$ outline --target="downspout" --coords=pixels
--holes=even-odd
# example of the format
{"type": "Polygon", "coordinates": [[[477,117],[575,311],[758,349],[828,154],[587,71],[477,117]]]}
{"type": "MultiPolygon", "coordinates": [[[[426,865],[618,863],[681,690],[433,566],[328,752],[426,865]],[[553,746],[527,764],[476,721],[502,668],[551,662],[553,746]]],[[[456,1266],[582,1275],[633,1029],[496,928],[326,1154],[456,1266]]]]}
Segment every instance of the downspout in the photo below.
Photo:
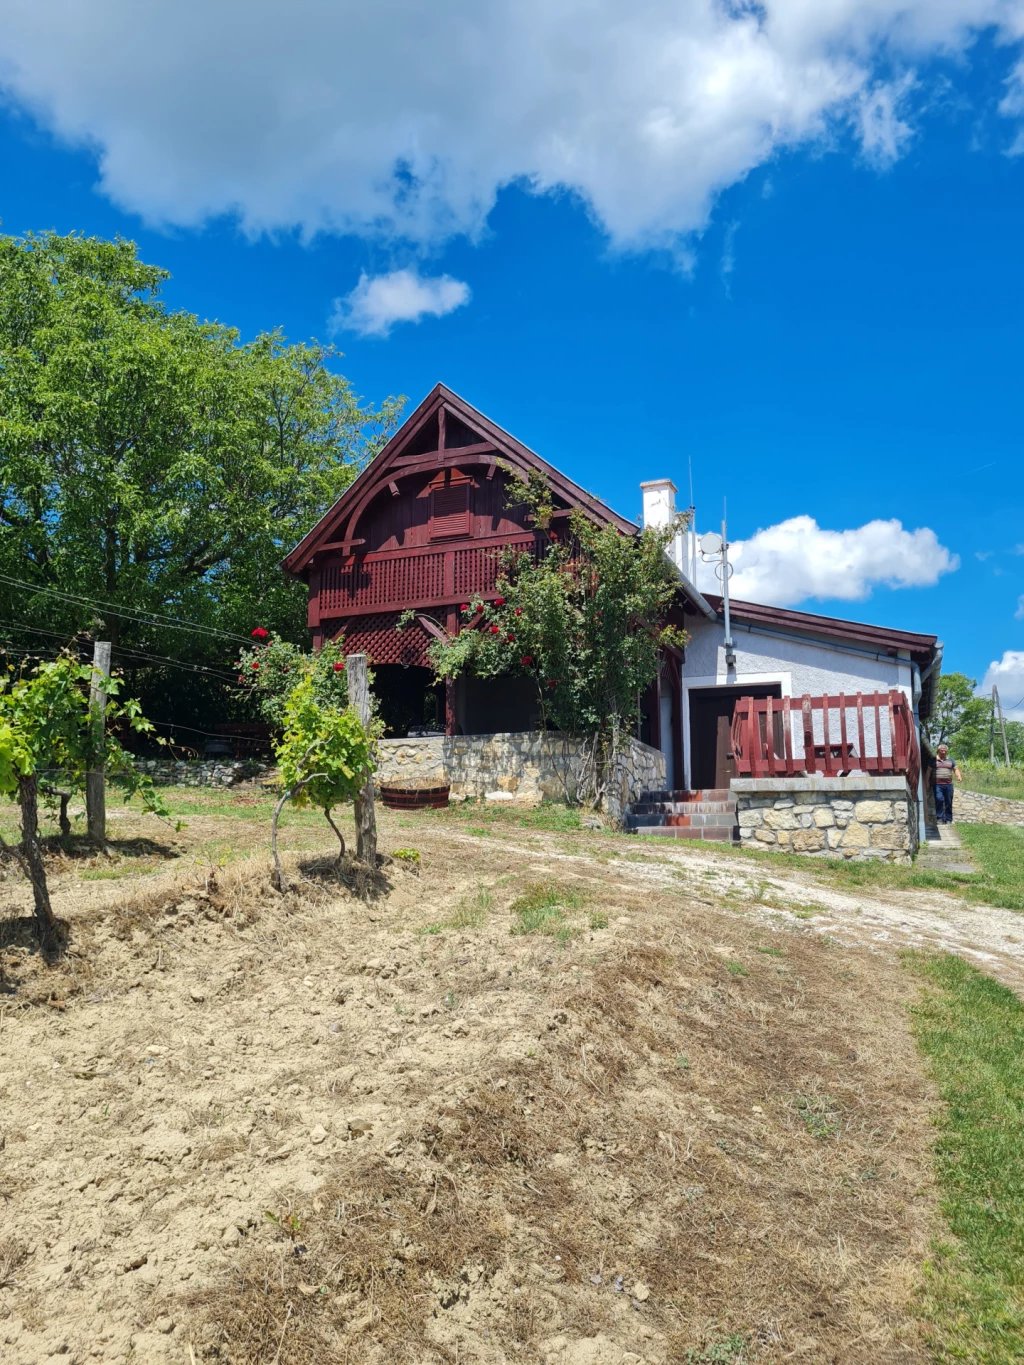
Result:
{"type": "MultiPolygon", "coordinates": [[[[933,658],[923,673],[917,664],[911,661],[913,676],[912,698],[914,718],[919,748],[921,754],[921,724],[919,712],[919,704],[923,691],[924,683],[938,667],[941,673],[944,646],[943,642],[937,641],[933,658]]],[[[927,835],[925,820],[924,779],[924,765],[922,760],[920,767],[918,786],[919,827],[919,844],[925,843],[927,835]]]]}

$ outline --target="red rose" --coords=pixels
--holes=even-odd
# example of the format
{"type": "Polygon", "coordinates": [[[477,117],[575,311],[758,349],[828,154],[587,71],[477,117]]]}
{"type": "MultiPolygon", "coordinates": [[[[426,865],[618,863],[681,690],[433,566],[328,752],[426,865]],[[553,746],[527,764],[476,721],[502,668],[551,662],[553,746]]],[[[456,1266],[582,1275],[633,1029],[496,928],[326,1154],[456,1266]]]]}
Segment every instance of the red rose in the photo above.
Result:
{"type": "Polygon", "coordinates": [[[256,627],[251,633],[251,638],[258,640],[264,640],[268,638],[269,632],[265,629],[261,627],[256,627]]]}
{"type": "Polygon", "coordinates": [[[548,680],[547,685],[549,688],[553,688],[557,685],[555,680],[548,680]]]}
{"type": "Polygon", "coordinates": [[[499,596],[495,598],[495,606],[499,607],[504,605],[507,600],[503,597],[499,596]]]}
{"type": "Polygon", "coordinates": [[[515,614],[517,617],[522,615],[522,608],[516,608],[515,610],[515,614]]]}
{"type": "Polygon", "coordinates": [[[260,666],[257,661],[252,661],[251,667],[253,671],[258,671],[260,666]]]}
{"type": "Polygon", "coordinates": [[[333,664],[333,671],[337,673],[344,670],[345,666],[345,662],[338,661],[333,664]]]}
{"type": "Polygon", "coordinates": [[[461,613],[467,613],[470,609],[468,604],[461,604],[460,609],[461,613]]]}
{"type": "Polygon", "coordinates": [[[533,661],[532,656],[525,655],[521,659],[521,666],[528,666],[532,665],[533,661]]]}
{"type": "Polygon", "coordinates": [[[238,682],[240,683],[244,681],[244,676],[240,674],[239,676],[238,674],[238,682]]]}
{"type": "Polygon", "coordinates": [[[500,633],[500,628],[496,625],[491,625],[490,630],[492,634],[496,634],[500,633]]]}
{"type": "Polygon", "coordinates": [[[506,637],[506,642],[510,643],[514,642],[516,636],[512,633],[509,633],[506,637]]]}

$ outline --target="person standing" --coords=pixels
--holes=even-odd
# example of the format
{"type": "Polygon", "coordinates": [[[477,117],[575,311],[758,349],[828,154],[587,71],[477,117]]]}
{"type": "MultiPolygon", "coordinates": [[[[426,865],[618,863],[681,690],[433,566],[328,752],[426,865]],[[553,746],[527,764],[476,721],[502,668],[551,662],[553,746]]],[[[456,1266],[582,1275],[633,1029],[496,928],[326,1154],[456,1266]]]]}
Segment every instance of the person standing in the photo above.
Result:
{"type": "Polygon", "coordinates": [[[949,755],[948,747],[943,744],[938,746],[933,771],[937,823],[951,824],[953,820],[953,804],[954,780],[962,782],[962,774],[956,763],[949,755]]]}

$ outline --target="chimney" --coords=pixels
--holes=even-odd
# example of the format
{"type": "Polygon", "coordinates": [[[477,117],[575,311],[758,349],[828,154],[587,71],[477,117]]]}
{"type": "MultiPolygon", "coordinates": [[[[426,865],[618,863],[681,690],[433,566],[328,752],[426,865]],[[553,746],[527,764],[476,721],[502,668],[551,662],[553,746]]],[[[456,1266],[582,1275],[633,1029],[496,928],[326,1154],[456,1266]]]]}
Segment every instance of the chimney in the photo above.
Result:
{"type": "MultiPolygon", "coordinates": [[[[663,528],[671,525],[676,516],[675,495],[678,489],[670,479],[662,479],[640,483],[643,500],[643,515],[642,520],[644,528],[663,528]]],[[[678,532],[667,548],[668,556],[682,569],[683,536],[678,532]]]]}
{"type": "Polygon", "coordinates": [[[640,483],[643,499],[643,528],[653,527],[660,528],[669,525],[675,516],[675,501],[676,487],[670,478],[640,483]]]}

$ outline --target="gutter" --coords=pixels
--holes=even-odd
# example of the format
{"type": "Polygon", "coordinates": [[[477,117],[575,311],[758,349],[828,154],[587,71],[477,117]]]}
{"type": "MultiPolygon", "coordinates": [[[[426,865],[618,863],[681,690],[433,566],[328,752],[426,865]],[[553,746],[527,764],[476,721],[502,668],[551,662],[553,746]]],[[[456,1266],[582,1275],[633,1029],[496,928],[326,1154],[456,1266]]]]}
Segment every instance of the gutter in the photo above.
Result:
{"type": "Polygon", "coordinates": [[[718,615],[689,579],[666,551],[666,557],[673,568],[686,595],[694,606],[708,619],[714,621],[719,620],[718,615]]]}
{"type": "MultiPolygon", "coordinates": [[[[747,624],[741,621],[733,624],[754,634],[802,643],[806,645],[827,644],[830,649],[874,660],[917,667],[911,660],[901,659],[891,653],[872,650],[850,644],[837,642],[830,639],[816,640],[809,635],[797,632],[789,632],[747,624]]],[[[933,662],[924,676],[935,666],[933,662]]],[[[714,619],[721,619],[716,615],[714,619]]]]}

